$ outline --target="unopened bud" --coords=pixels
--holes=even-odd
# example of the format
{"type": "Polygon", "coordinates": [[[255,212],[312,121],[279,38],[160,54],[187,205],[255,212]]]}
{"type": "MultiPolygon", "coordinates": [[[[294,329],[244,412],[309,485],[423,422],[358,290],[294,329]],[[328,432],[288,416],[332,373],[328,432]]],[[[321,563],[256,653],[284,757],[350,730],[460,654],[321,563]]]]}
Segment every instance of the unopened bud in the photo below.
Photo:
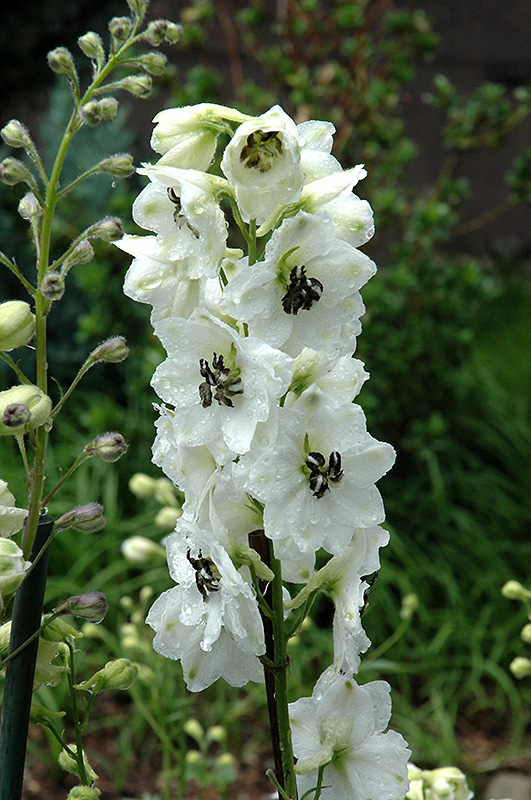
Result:
{"type": "Polygon", "coordinates": [[[7,157],[0,164],[0,180],[7,185],[13,186],[19,183],[31,180],[31,173],[24,163],[15,158],[7,157]]]}
{"type": "Polygon", "coordinates": [[[159,19],[149,23],[143,35],[146,41],[151,45],[156,47],[165,42],[170,44],[174,44],[178,42],[182,34],[182,27],[174,23],[167,20],[159,19]]]}
{"type": "Polygon", "coordinates": [[[115,177],[126,178],[133,174],[134,170],[133,157],[128,154],[118,154],[105,159],[104,159],[98,163],[97,167],[99,171],[109,173],[115,177]]]}
{"type": "Polygon", "coordinates": [[[32,704],[30,710],[30,724],[39,724],[48,726],[66,715],[66,711],[53,711],[43,706],[32,704]]]}
{"type": "Polygon", "coordinates": [[[401,619],[406,620],[411,619],[414,613],[418,607],[419,603],[417,595],[413,593],[409,593],[403,597],[401,609],[399,615],[401,619]]]}
{"type": "Polygon", "coordinates": [[[80,114],[84,122],[91,126],[96,126],[103,119],[103,115],[101,107],[101,102],[93,99],[83,105],[80,110],[80,114]]]}
{"type": "Polygon", "coordinates": [[[501,590],[502,595],[507,598],[516,600],[525,601],[531,598],[531,591],[527,590],[522,584],[515,580],[509,580],[504,585],[501,590]]]}
{"type": "Polygon", "coordinates": [[[94,694],[106,689],[113,689],[126,690],[132,685],[138,674],[138,665],[125,658],[120,658],[113,661],[108,662],[105,666],[86,681],[78,685],[78,688],[88,691],[94,694]]]}
{"type": "Polygon", "coordinates": [[[107,242],[113,242],[123,238],[124,234],[123,226],[119,218],[112,217],[108,217],[99,221],[87,229],[87,235],[99,238],[101,240],[107,242]]]}
{"type": "Polygon", "coordinates": [[[204,732],[202,727],[198,720],[194,718],[189,718],[184,722],[183,727],[184,732],[189,736],[199,743],[203,740],[204,736],[204,732]]]}
{"type": "Polygon", "coordinates": [[[112,36],[119,41],[125,41],[128,37],[131,31],[132,24],[131,23],[131,18],[123,16],[124,17],[113,17],[109,23],[109,30],[112,36]]]}
{"type": "Polygon", "coordinates": [[[102,39],[97,33],[91,31],[78,38],[78,45],[86,57],[95,60],[102,60],[104,57],[104,51],[102,39]]]}
{"type": "Polygon", "coordinates": [[[235,769],[237,766],[237,762],[235,758],[231,753],[225,752],[218,756],[215,761],[216,766],[218,770],[225,769],[235,769]]]}
{"type": "Polygon", "coordinates": [[[101,622],[105,616],[109,607],[104,593],[100,592],[90,592],[70,597],[58,606],[54,611],[83,618],[90,622],[97,623],[101,622]]]}
{"type": "Polygon", "coordinates": [[[10,434],[16,435],[25,433],[27,424],[31,429],[47,423],[50,417],[51,407],[51,399],[46,395],[36,386],[29,384],[22,384],[11,388],[0,393],[0,414],[3,420],[4,415],[9,406],[16,405],[26,406],[29,410],[31,414],[29,421],[17,427],[9,426],[4,425],[3,421],[0,425],[0,435],[10,434]]]}
{"type": "Polygon", "coordinates": [[[123,336],[117,336],[108,339],[93,350],[89,357],[90,360],[95,363],[100,362],[119,363],[126,359],[129,353],[129,349],[123,336]]]}
{"type": "Polygon", "coordinates": [[[27,221],[31,222],[32,220],[41,216],[43,212],[42,207],[35,196],[32,192],[27,192],[21,199],[18,206],[18,212],[21,217],[27,221]]]}
{"type": "Polygon", "coordinates": [[[154,521],[156,526],[164,530],[170,531],[174,529],[176,522],[182,514],[182,509],[171,506],[163,506],[156,515],[154,521]]]}
{"type": "Polygon", "coordinates": [[[144,17],[146,13],[147,9],[147,0],[127,0],[129,8],[134,15],[140,19],[144,17]]]}
{"type": "Polygon", "coordinates": [[[104,121],[110,121],[114,119],[117,113],[119,107],[119,103],[115,98],[109,97],[104,97],[99,100],[101,114],[104,121]]]}
{"type": "Polygon", "coordinates": [[[66,799],[67,800],[98,800],[101,794],[100,790],[96,787],[92,787],[80,785],[71,789],[66,799]]]}
{"type": "Polygon", "coordinates": [[[65,261],[65,266],[67,270],[74,266],[79,265],[84,265],[90,263],[94,257],[94,250],[90,242],[85,239],[79,243],[65,261]]]}
{"type": "Polygon", "coordinates": [[[521,637],[524,642],[528,644],[531,644],[531,623],[527,623],[524,627],[521,632],[521,637]]]}
{"type": "Polygon", "coordinates": [[[226,739],[227,733],[226,729],[221,725],[215,725],[208,728],[206,735],[206,740],[214,742],[222,742],[226,739]]]}
{"type": "Polygon", "coordinates": [[[151,477],[143,473],[135,473],[130,479],[128,485],[130,491],[137,497],[141,499],[152,496],[157,488],[157,479],[151,477]]]}
{"type": "Polygon", "coordinates": [[[156,480],[156,485],[154,495],[156,501],[164,506],[169,506],[175,508],[179,506],[175,493],[175,489],[171,481],[166,478],[160,478],[156,480]]]}
{"type": "MultiPolygon", "coordinates": [[[[76,775],[81,778],[80,770],[77,758],[73,758],[66,750],[62,750],[58,757],[58,762],[63,769],[76,775]]],[[[82,750],[82,758],[85,771],[85,775],[82,779],[88,778],[91,782],[95,782],[98,778],[98,776],[92,768],[89,763],[85,753],[82,750]]],[[[68,744],[69,750],[77,754],[77,746],[74,744],[68,744]]]]}
{"type": "MultiPolygon", "coordinates": [[[[46,624],[40,635],[40,638],[48,642],[61,643],[72,642],[75,638],[79,638],[84,635],[78,631],[64,620],[58,617],[56,617],[46,624]]],[[[46,622],[46,618],[43,618],[43,623],[46,622]]]]}
{"type": "Polygon", "coordinates": [[[35,317],[31,309],[27,302],[16,300],[0,303],[0,351],[9,351],[18,347],[24,346],[30,342],[35,332],[35,317]]]}
{"type": "Polygon", "coordinates": [[[128,76],[122,79],[119,83],[119,88],[124,90],[137,97],[144,99],[150,96],[152,89],[152,80],[149,75],[137,74],[139,75],[128,76]]]}
{"type": "Polygon", "coordinates": [[[515,677],[520,679],[531,675],[531,660],[523,657],[517,657],[513,659],[509,666],[510,670],[515,677]]]}
{"type": "Polygon", "coordinates": [[[112,463],[118,460],[126,451],[128,446],[120,433],[116,432],[109,432],[96,437],[84,448],[87,453],[92,456],[96,456],[105,462],[112,463]]]}
{"type": "Polygon", "coordinates": [[[58,47],[48,53],[47,57],[50,68],[56,73],[65,75],[71,77],[75,77],[76,75],[75,67],[72,55],[66,47],[58,47]]]}
{"type": "Polygon", "coordinates": [[[138,57],[135,61],[138,65],[148,73],[156,76],[164,74],[167,63],[167,57],[160,53],[152,52],[138,57]]]}
{"type": "Polygon", "coordinates": [[[44,297],[51,302],[57,302],[63,297],[65,290],[65,281],[61,274],[55,272],[51,272],[46,274],[40,284],[39,289],[44,297]]]}
{"type": "Polygon", "coordinates": [[[0,538],[0,596],[7,596],[12,594],[18,589],[24,578],[26,571],[30,568],[31,562],[25,560],[22,551],[14,541],[10,539],[0,538]]]}
{"type": "Polygon", "coordinates": [[[26,405],[19,403],[12,403],[4,408],[2,419],[2,425],[8,428],[18,428],[21,426],[27,426],[31,417],[31,413],[29,409],[26,405]]]}
{"type": "Polygon", "coordinates": [[[162,562],[165,562],[165,549],[160,545],[145,537],[137,535],[124,540],[121,545],[121,551],[126,561],[133,564],[143,564],[156,558],[162,562]]]}
{"type": "Polygon", "coordinates": [[[32,148],[33,144],[27,128],[20,122],[17,120],[13,119],[9,122],[8,122],[0,132],[1,137],[7,145],[14,148],[21,148],[25,149],[32,148]]]}
{"type": "Polygon", "coordinates": [[[100,531],[105,525],[106,521],[103,512],[103,507],[97,503],[90,503],[75,508],[61,516],[56,522],[55,529],[62,529],[73,528],[81,532],[92,533],[100,531]]]}
{"type": "Polygon", "coordinates": [[[202,762],[204,758],[202,754],[199,750],[192,749],[187,751],[185,755],[185,762],[190,765],[194,765],[198,764],[202,762]]]}

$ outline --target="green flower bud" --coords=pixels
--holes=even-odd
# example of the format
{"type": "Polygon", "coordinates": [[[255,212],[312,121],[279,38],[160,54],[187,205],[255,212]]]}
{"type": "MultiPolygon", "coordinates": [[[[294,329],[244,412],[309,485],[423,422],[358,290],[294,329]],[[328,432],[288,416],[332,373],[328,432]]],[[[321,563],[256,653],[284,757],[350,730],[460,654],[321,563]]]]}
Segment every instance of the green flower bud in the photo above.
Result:
{"type": "Polygon", "coordinates": [[[66,47],[58,47],[48,53],[47,57],[49,66],[55,73],[64,75],[76,79],[76,71],[72,55],[66,47]]]}
{"type": "Polygon", "coordinates": [[[119,107],[119,103],[115,98],[109,97],[104,97],[99,101],[102,118],[105,121],[110,121],[114,119],[117,113],[119,107]]]}
{"type": "Polygon", "coordinates": [[[531,623],[527,623],[524,627],[521,632],[521,637],[524,642],[528,644],[531,644],[531,623]]]}
{"type": "Polygon", "coordinates": [[[182,514],[182,509],[168,506],[163,506],[155,517],[154,521],[156,526],[164,530],[170,531],[174,529],[177,520],[182,514]]]}
{"type": "Polygon", "coordinates": [[[156,482],[154,497],[157,502],[164,506],[169,506],[175,508],[179,506],[175,493],[174,487],[171,481],[166,478],[158,478],[156,482]]]}
{"type": "Polygon", "coordinates": [[[129,353],[129,349],[123,336],[117,336],[108,339],[91,352],[89,359],[95,363],[99,362],[118,363],[126,359],[129,353]]]}
{"type": "Polygon", "coordinates": [[[58,606],[55,611],[83,618],[90,622],[97,623],[101,622],[105,616],[109,608],[105,594],[101,592],[89,592],[82,594],[70,597],[58,606]]]}
{"type": "Polygon", "coordinates": [[[148,75],[138,74],[139,75],[128,76],[119,82],[119,88],[124,90],[137,97],[144,99],[150,96],[152,89],[152,80],[148,75]]]}
{"type": "Polygon", "coordinates": [[[188,750],[185,756],[185,760],[187,764],[192,765],[197,765],[203,761],[203,756],[201,752],[197,750],[188,750]]]}
{"type": "Polygon", "coordinates": [[[206,736],[207,741],[214,742],[223,742],[226,738],[227,733],[225,728],[221,725],[215,725],[210,727],[207,731],[206,736]]]}
{"type": "Polygon", "coordinates": [[[126,690],[132,685],[138,674],[138,665],[125,658],[119,658],[106,664],[104,668],[95,673],[92,677],[75,687],[95,694],[106,689],[111,689],[126,690]]]}
{"type": "Polygon", "coordinates": [[[166,42],[170,44],[174,44],[178,42],[182,34],[182,28],[181,26],[167,20],[159,19],[149,23],[142,37],[151,45],[157,47],[162,43],[166,42]]]}
{"type": "Polygon", "coordinates": [[[502,595],[507,598],[516,600],[525,601],[531,597],[531,591],[527,590],[522,584],[515,580],[509,580],[504,585],[501,590],[502,595]]]}
{"type": "Polygon", "coordinates": [[[164,74],[167,63],[167,57],[160,53],[153,52],[141,56],[135,59],[136,64],[146,71],[148,73],[155,76],[164,74]]]}
{"type": "Polygon", "coordinates": [[[65,261],[64,269],[67,271],[72,267],[78,265],[84,265],[90,263],[94,256],[94,250],[90,242],[86,239],[79,243],[65,261]]]}
{"type": "Polygon", "coordinates": [[[107,217],[90,226],[87,230],[87,236],[96,237],[105,242],[113,242],[123,238],[124,234],[123,226],[119,218],[107,217]]]}
{"type": "Polygon", "coordinates": [[[32,704],[30,710],[30,724],[38,724],[46,726],[65,716],[67,712],[63,711],[53,711],[43,706],[32,704]]]}
{"type": "MultiPolygon", "coordinates": [[[[56,618],[47,624],[40,635],[41,639],[48,642],[59,643],[73,642],[74,639],[82,637],[84,635],[79,631],[78,631],[64,620],[60,618],[56,618]]],[[[43,617],[43,624],[46,620],[46,617],[43,617]]]]}
{"type": "Polygon", "coordinates": [[[523,657],[517,657],[510,662],[509,668],[515,677],[520,679],[527,676],[531,675],[531,660],[523,657]]]}
{"type": "MultiPolygon", "coordinates": [[[[29,384],[23,384],[11,388],[0,393],[0,413],[3,419],[5,409],[13,404],[19,404],[27,406],[31,414],[28,424],[30,428],[34,428],[44,424],[49,420],[52,404],[50,398],[46,395],[36,386],[29,384]]],[[[0,435],[11,434],[21,434],[26,432],[26,425],[24,424],[18,427],[6,427],[3,422],[0,425],[0,435]]]]}
{"type": "Polygon", "coordinates": [[[16,300],[0,303],[0,351],[8,351],[28,344],[33,337],[35,330],[35,317],[31,309],[27,302],[16,300]]]}
{"type": "Polygon", "coordinates": [[[121,545],[121,551],[127,562],[134,564],[143,564],[155,558],[159,559],[162,564],[165,560],[165,549],[159,544],[143,536],[136,535],[123,541],[121,545]]]}
{"type": "Polygon", "coordinates": [[[24,404],[16,403],[12,403],[4,408],[2,419],[2,424],[8,428],[17,428],[21,426],[27,426],[31,417],[31,413],[28,407],[24,404]]]}
{"type": "Polygon", "coordinates": [[[125,41],[128,37],[131,31],[132,25],[130,17],[113,17],[109,23],[109,30],[113,38],[121,42],[125,41]]]}
{"type": "Polygon", "coordinates": [[[30,568],[31,562],[25,560],[22,551],[15,542],[9,539],[0,538],[0,596],[11,595],[18,589],[24,578],[26,571],[30,568]]]}
{"type": "Polygon", "coordinates": [[[97,166],[99,171],[106,172],[116,177],[122,178],[126,178],[133,174],[135,170],[132,156],[128,154],[117,154],[99,162],[97,166]]]}
{"type": "Polygon", "coordinates": [[[45,275],[39,287],[42,294],[45,298],[51,302],[57,302],[63,297],[65,290],[65,282],[63,276],[56,272],[50,272],[45,275]]]}
{"type": "Polygon", "coordinates": [[[182,26],[170,21],[166,21],[165,41],[169,44],[176,44],[180,39],[182,35],[183,31],[182,26]]]}
{"type": "Polygon", "coordinates": [[[109,432],[96,437],[84,448],[87,453],[92,456],[96,456],[105,462],[112,463],[118,460],[126,451],[128,446],[120,433],[116,432],[109,432]]]}
{"type": "Polygon", "coordinates": [[[31,192],[27,192],[21,199],[19,203],[18,210],[19,215],[24,219],[29,222],[42,216],[43,210],[35,195],[31,192]]]}
{"type": "Polygon", "coordinates": [[[409,593],[403,597],[401,609],[399,614],[401,619],[407,620],[411,619],[419,604],[419,601],[417,595],[413,593],[409,593]]]}
{"type": "MultiPolygon", "coordinates": [[[[76,775],[81,778],[79,767],[77,761],[73,758],[63,749],[58,758],[58,762],[63,769],[76,775]]],[[[91,767],[85,754],[83,751],[82,756],[83,762],[87,778],[94,783],[99,777],[91,767]]],[[[77,754],[77,746],[74,744],[69,744],[69,749],[77,754]]]]}
{"type": "Polygon", "coordinates": [[[3,160],[0,164],[0,180],[7,185],[12,186],[22,182],[28,182],[32,176],[30,170],[20,160],[9,157],[3,160]]]}
{"type": "Polygon", "coordinates": [[[19,148],[28,149],[33,147],[33,144],[27,128],[20,122],[12,118],[4,127],[0,132],[1,137],[7,145],[14,148],[19,148]]]}
{"type": "Polygon", "coordinates": [[[100,101],[92,99],[83,105],[80,110],[80,115],[85,123],[91,126],[95,126],[100,123],[103,118],[103,115],[100,101]]]}
{"type": "Polygon", "coordinates": [[[203,740],[204,736],[204,732],[202,727],[198,720],[191,718],[185,721],[183,725],[183,729],[185,733],[199,743],[203,740]]]}
{"type": "Polygon", "coordinates": [[[130,478],[128,486],[130,491],[137,497],[141,499],[152,496],[154,493],[157,486],[157,479],[151,477],[143,473],[136,473],[130,478]]]}
{"type": "Polygon", "coordinates": [[[79,785],[71,789],[68,796],[67,796],[66,800],[98,800],[101,794],[100,790],[96,787],[91,787],[79,785]]]}
{"type": "Polygon", "coordinates": [[[145,16],[147,9],[147,0],[127,0],[129,8],[134,16],[141,19],[145,16]]]}
{"type": "Polygon", "coordinates": [[[91,59],[99,61],[104,59],[104,51],[102,39],[97,33],[91,31],[78,38],[78,45],[84,54],[86,56],[91,59]]]}
{"type": "Polygon", "coordinates": [[[56,529],[62,530],[72,528],[81,532],[92,533],[100,531],[105,526],[106,522],[103,512],[103,507],[97,503],[90,503],[78,507],[64,514],[56,521],[55,525],[56,529]]]}

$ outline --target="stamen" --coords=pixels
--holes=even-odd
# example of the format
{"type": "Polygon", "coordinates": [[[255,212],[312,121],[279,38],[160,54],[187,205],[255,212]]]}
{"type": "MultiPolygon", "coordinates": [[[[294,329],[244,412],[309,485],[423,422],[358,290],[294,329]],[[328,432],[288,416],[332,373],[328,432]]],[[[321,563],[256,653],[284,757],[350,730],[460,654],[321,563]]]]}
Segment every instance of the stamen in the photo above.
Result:
{"type": "Polygon", "coordinates": [[[247,136],[246,143],[240,153],[240,161],[245,162],[245,166],[250,169],[257,169],[262,173],[269,171],[272,168],[273,162],[283,151],[283,145],[277,131],[265,131],[257,130],[247,136]]]}
{"type": "Polygon", "coordinates": [[[310,471],[309,480],[309,485],[315,497],[319,499],[323,497],[326,492],[330,490],[329,482],[339,483],[344,475],[341,466],[341,454],[337,451],[332,451],[329,457],[328,467],[324,457],[320,452],[313,451],[309,453],[305,463],[310,471]]]}
{"type": "Polygon", "coordinates": [[[197,558],[191,556],[191,551],[189,548],[186,555],[189,562],[195,570],[195,577],[196,585],[204,601],[207,599],[207,592],[215,592],[219,591],[219,582],[221,577],[213,561],[209,558],[204,558],[200,549],[197,558]]]}
{"type": "Polygon", "coordinates": [[[173,214],[173,218],[179,229],[182,229],[183,225],[187,227],[195,238],[199,240],[199,233],[191,224],[184,213],[182,213],[182,207],[180,199],[173,187],[167,187],[167,194],[170,201],[174,204],[175,208],[173,214]]]}
{"type": "Polygon", "coordinates": [[[315,278],[307,278],[305,266],[296,266],[291,270],[287,290],[281,301],[285,313],[297,315],[299,310],[310,310],[314,303],[320,299],[323,291],[323,286],[321,282],[315,278]]]}
{"type": "Polygon", "coordinates": [[[199,392],[201,403],[204,408],[210,407],[214,398],[220,405],[224,405],[229,407],[233,407],[232,397],[243,393],[243,385],[239,373],[231,373],[230,369],[224,365],[224,356],[213,353],[212,369],[206,359],[200,359],[199,363],[201,376],[206,380],[199,385],[199,392]],[[213,395],[211,387],[215,387],[215,391],[213,395]]]}

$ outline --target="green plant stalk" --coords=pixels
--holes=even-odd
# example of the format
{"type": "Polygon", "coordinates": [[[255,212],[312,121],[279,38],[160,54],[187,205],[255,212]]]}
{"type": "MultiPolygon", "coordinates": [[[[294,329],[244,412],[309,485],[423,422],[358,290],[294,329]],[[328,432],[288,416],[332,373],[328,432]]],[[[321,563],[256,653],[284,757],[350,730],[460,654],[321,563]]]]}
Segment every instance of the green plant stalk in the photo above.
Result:
{"type": "Polygon", "coordinates": [[[87,777],[83,756],[82,739],[82,724],[79,718],[77,703],[77,692],[75,686],[75,648],[69,643],[67,643],[70,654],[70,667],[67,671],[68,687],[69,692],[75,731],[76,747],[76,759],[78,766],[80,779],[84,785],[90,786],[91,784],[87,777]]]}

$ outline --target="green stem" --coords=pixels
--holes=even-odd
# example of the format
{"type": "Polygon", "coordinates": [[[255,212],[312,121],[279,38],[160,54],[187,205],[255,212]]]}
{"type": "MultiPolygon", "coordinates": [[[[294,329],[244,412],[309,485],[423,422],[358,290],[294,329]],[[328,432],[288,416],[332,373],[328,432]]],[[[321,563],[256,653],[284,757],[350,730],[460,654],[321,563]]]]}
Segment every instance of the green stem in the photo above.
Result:
{"type": "Polygon", "coordinates": [[[26,377],[22,371],[18,366],[4,351],[0,351],[0,356],[11,368],[16,374],[19,380],[23,384],[30,385],[31,381],[26,377]]]}
{"type": "Polygon", "coordinates": [[[43,500],[43,505],[48,504],[58,490],[71,476],[77,469],[87,458],[91,457],[89,453],[83,451],[78,457],[68,470],[59,481],[53,488],[46,496],[43,500]]]}
{"type": "Polygon", "coordinates": [[[87,777],[83,756],[81,726],[78,713],[77,700],[77,692],[75,688],[75,659],[73,646],[68,642],[67,643],[70,653],[70,667],[67,671],[68,684],[74,725],[75,729],[76,749],[76,759],[79,771],[79,776],[83,785],[90,786],[91,784],[87,777]]]}
{"type": "Polygon", "coordinates": [[[35,295],[35,290],[34,288],[20,271],[15,263],[13,262],[2,253],[0,251],[0,262],[7,266],[10,270],[18,279],[33,298],[35,295]]]}
{"type": "Polygon", "coordinates": [[[256,234],[256,219],[251,219],[249,225],[249,264],[250,266],[256,263],[256,245],[257,241],[256,234]]]}
{"type": "MultiPolygon", "coordinates": [[[[21,644],[0,662],[2,666],[13,659],[38,637],[47,626],[60,615],[58,614],[51,614],[39,628],[25,641],[21,644]]],[[[39,558],[45,548],[42,548],[39,552],[39,558]]],[[[37,558],[33,563],[35,565],[37,562],[37,558]]],[[[30,574],[28,570],[28,575],[30,574]]]]}
{"type": "Polygon", "coordinates": [[[410,619],[402,620],[391,636],[386,640],[368,656],[363,659],[362,665],[364,669],[368,664],[381,656],[403,636],[409,625],[410,619]]]}

